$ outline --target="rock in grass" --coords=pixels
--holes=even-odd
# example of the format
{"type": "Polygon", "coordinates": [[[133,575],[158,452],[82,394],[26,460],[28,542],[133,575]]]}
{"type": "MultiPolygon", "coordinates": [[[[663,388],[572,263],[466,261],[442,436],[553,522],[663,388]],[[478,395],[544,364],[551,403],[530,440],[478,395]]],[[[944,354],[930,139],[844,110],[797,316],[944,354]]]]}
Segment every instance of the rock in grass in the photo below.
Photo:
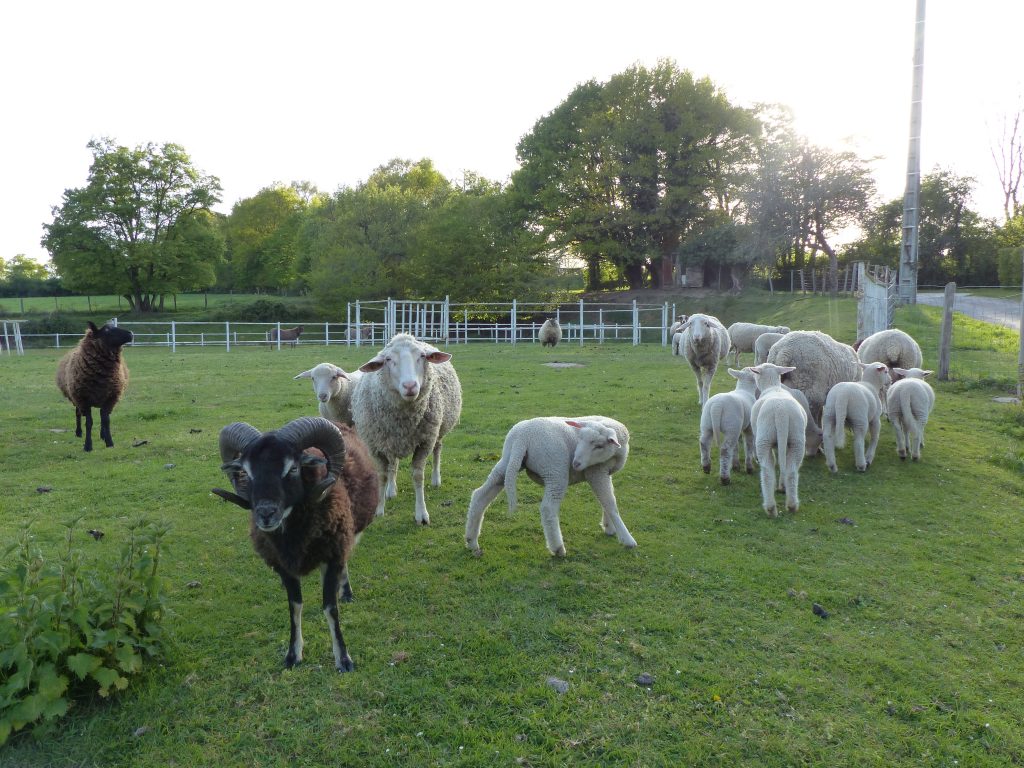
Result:
{"type": "Polygon", "coordinates": [[[654,677],[648,673],[642,673],[635,678],[635,682],[638,686],[649,687],[654,684],[654,677]]]}
{"type": "Polygon", "coordinates": [[[813,613],[823,619],[829,618],[830,614],[824,607],[817,603],[813,603],[812,608],[813,613]]]}
{"type": "Polygon", "coordinates": [[[546,684],[560,694],[565,694],[569,688],[569,684],[567,681],[554,677],[547,677],[546,684]]]}

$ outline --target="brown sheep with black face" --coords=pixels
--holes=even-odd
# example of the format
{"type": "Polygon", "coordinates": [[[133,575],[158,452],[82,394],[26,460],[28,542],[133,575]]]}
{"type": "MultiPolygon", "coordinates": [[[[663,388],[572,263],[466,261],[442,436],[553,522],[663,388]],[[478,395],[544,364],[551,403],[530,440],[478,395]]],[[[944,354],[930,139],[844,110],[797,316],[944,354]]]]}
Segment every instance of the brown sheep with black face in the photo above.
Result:
{"type": "Polygon", "coordinates": [[[67,399],[76,407],[76,436],[82,437],[81,419],[85,416],[86,427],[84,451],[92,451],[92,407],[99,408],[101,425],[100,435],[107,447],[114,447],[110,429],[110,413],[119,401],[128,382],[128,369],[122,357],[122,347],[134,339],[131,332],[108,323],[99,328],[89,321],[87,331],[77,346],[66,354],[59,362],[56,377],[56,384],[67,399]]]}

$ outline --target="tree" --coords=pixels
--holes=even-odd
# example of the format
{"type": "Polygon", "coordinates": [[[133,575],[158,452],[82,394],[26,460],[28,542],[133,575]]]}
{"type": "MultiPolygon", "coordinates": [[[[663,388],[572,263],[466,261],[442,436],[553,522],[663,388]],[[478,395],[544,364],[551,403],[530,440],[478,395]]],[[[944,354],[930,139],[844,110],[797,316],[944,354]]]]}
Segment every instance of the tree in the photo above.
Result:
{"type": "Polygon", "coordinates": [[[317,194],[314,187],[306,183],[294,183],[287,187],[277,184],[260,190],[255,196],[237,201],[224,224],[232,287],[258,291],[279,289],[294,284],[298,278],[299,260],[297,237],[304,211],[317,194]]]}
{"type": "Polygon", "coordinates": [[[40,295],[47,292],[47,283],[51,279],[51,275],[46,266],[35,261],[23,254],[19,254],[8,260],[0,259],[0,293],[12,296],[40,295]]]}
{"type": "Polygon", "coordinates": [[[156,297],[188,288],[207,287],[195,283],[200,274],[212,284],[214,264],[220,259],[212,216],[198,215],[220,201],[220,180],[197,171],[181,145],[168,143],[158,147],[151,143],[130,150],[107,138],[88,142],[94,157],[85,187],[65,190],[62,205],[53,208],[54,222],[45,225],[42,243],[67,286],[73,290],[111,292],[124,295],[134,312],[153,311],[156,297]]]}
{"type": "Polygon", "coordinates": [[[1018,109],[1012,117],[1004,115],[1002,133],[998,145],[991,146],[991,152],[1004,197],[1004,222],[1008,222],[1024,211],[1024,199],[1021,195],[1021,184],[1024,179],[1024,126],[1022,126],[1022,109],[1018,109]]]}
{"type": "Polygon", "coordinates": [[[593,81],[578,86],[561,105],[535,125],[533,131],[522,139],[516,150],[521,166],[511,181],[521,197],[535,199],[532,224],[544,234],[553,249],[568,249],[588,261],[589,284],[599,272],[599,259],[608,259],[619,267],[631,287],[639,287],[648,275],[656,286],[670,276],[672,262],[685,235],[697,226],[714,202],[726,197],[727,169],[743,161],[758,125],[749,111],[732,106],[710,81],[679,70],[673,62],[664,60],[651,69],[636,65],[601,85],[593,81]]]}

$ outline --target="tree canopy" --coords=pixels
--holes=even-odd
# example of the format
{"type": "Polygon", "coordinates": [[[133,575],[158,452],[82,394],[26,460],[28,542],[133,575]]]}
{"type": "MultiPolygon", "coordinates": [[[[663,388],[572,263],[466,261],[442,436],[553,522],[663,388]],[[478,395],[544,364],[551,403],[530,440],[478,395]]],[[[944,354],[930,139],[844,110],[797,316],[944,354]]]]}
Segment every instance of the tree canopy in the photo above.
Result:
{"type": "Polygon", "coordinates": [[[215,281],[214,265],[222,258],[223,243],[209,209],[220,200],[220,181],[195,169],[182,146],[170,143],[157,146],[151,143],[130,149],[107,138],[88,142],[94,157],[85,186],[66,190],[61,205],[53,208],[54,222],[44,225],[43,244],[68,289],[123,294],[134,311],[143,312],[153,309],[156,298],[165,294],[208,287],[215,281]]]}
{"type": "Polygon", "coordinates": [[[516,148],[521,166],[511,181],[520,199],[530,201],[531,224],[544,234],[552,247],[571,251],[587,261],[590,287],[600,273],[600,260],[609,260],[621,269],[632,288],[641,285],[646,272],[656,285],[663,283],[683,238],[700,224],[718,202],[728,199],[733,170],[746,160],[759,124],[750,112],[732,105],[709,79],[697,79],[665,59],[652,69],[637,65],[603,83],[592,81],[579,85],[560,106],[540,120],[516,148]]]}

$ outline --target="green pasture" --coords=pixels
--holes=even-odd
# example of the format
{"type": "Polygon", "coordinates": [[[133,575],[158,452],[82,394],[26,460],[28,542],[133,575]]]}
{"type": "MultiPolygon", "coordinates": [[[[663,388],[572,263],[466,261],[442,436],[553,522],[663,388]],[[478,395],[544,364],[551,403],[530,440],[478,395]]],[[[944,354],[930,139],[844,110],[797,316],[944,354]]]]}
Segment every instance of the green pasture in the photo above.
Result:
{"type": "MultiPolygon", "coordinates": [[[[448,347],[465,389],[461,423],[445,443],[441,489],[426,489],[431,526],[416,527],[407,461],[399,473],[399,495],[366,532],[350,563],[355,602],[342,606],[342,628],[357,670],[336,674],[315,575],[305,579],[305,662],[290,672],[281,667],[288,633],[287,601],[278,580],[250,549],[246,513],[209,493],[225,483],[215,445],[219,428],[240,419],[266,430],[316,411],[311,386],[291,376],[325,359],[352,370],[371,355],[355,348],[127,349],[132,384],[111,419],[115,446],[85,454],[73,433],[74,413],[52,384],[59,350],[0,357],[0,388],[7,404],[0,416],[0,541],[12,541],[29,519],[44,551],[58,547],[66,520],[83,514],[80,545],[97,569],[108,567],[130,524],[142,517],[170,523],[161,566],[171,610],[169,653],[113,699],[80,701],[57,723],[16,735],[0,752],[0,765],[152,768],[170,766],[1009,766],[1024,763],[1024,417],[1019,406],[993,402],[1013,384],[1005,376],[936,382],[937,402],[921,463],[898,461],[892,428],[884,423],[878,457],[866,474],[855,473],[849,441],[833,477],[819,456],[802,466],[800,512],[769,520],[762,511],[757,476],[736,475],[726,488],[699,469],[697,392],[689,367],[658,344],[561,346],[472,344],[448,347]],[[614,481],[623,518],[640,546],[629,551],[601,532],[598,504],[586,486],[571,488],[560,514],[568,557],[549,556],[538,517],[539,488],[520,475],[520,510],[510,517],[502,494],[485,517],[478,559],[462,543],[468,498],[494,464],[509,425],[534,415],[584,415],[599,412],[619,419],[631,429],[631,459],[614,481]],[[549,677],[569,683],[563,694],[548,684],[549,677]],[[581,364],[557,370],[550,361],[581,364]],[[85,530],[105,531],[97,542],[85,530]]],[[[852,341],[852,299],[757,306],[756,319],[822,329],[852,341]]],[[[1015,371],[1015,333],[976,329],[974,365],[1015,371]]],[[[935,367],[936,316],[924,306],[901,312],[897,324],[923,336],[927,367],[935,367]]],[[[733,305],[721,308],[723,320],[753,319],[733,305]]],[[[722,366],[712,391],[733,388],[722,366]]]]}

